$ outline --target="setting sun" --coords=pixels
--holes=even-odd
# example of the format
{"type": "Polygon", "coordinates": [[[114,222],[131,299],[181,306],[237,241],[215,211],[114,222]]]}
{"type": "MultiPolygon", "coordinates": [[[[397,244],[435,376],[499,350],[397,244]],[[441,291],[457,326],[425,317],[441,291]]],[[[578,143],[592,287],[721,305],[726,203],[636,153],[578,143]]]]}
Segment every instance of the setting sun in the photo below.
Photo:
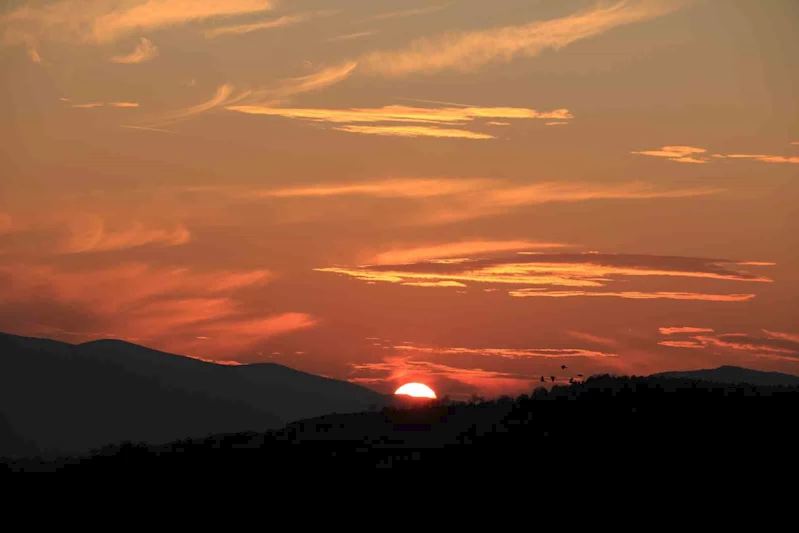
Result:
{"type": "Polygon", "coordinates": [[[436,399],[436,394],[432,389],[426,385],[419,383],[409,383],[400,387],[395,391],[395,395],[406,395],[418,398],[427,398],[436,399]]]}

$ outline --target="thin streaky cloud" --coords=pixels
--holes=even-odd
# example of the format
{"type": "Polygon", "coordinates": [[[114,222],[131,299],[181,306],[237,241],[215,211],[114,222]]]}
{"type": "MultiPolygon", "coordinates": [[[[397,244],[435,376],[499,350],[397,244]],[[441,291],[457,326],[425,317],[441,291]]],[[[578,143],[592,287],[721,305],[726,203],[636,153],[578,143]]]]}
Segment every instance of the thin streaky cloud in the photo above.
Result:
{"type": "Polygon", "coordinates": [[[481,107],[476,105],[456,103],[444,101],[432,100],[423,99],[407,98],[398,98],[399,100],[412,101],[424,103],[431,103],[440,104],[448,106],[463,107],[481,107]]]}
{"type": "Polygon", "coordinates": [[[119,56],[115,56],[110,59],[111,62],[122,64],[139,64],[150,60],[158,56],[159,52],[158,47],[153,44],[149,39],[141,38],[134,50],[130,54],[119,56]]]}
{"type": "Polygon", "coordinates": [[[763,332],[767,334],[770,338],[779,339],[790,341],[799,344],[799,333],[794,333],[776,332],[764,329],[763,332]]]}
{"type": "Polygon", "coordinates": [[[324,197],[345,195],[350,196],[365,196],[387,198],[427,198],[452,195],[488,188],[492,184],[492,180],[482,179],[465,179],[461,180],[444,178],[432,179],[399,179],[354,183],[343,183],[270,189],[245,194],[264,197],[324,197]]]}
{"type": "Polygon", "coordinates": [[[399,77],[419,73],[428,74],[448,70],[463,72],[474,71],[490,62],[509,62],[520,56],[533,57],[548,49],[558,50],[574,42],[597,36],[614,28],[667,15],[681,8],[684,2],[649,0],[623,0],[607,7],[597,7],[561,18],[515,26],[510,26],[477,31],[446,34],[435,38],[423,38],[412,41],[403,49],[368,53],[361,60],[364,72],[391,77],[399,77]]]}
{"type": "Polygon", "coordinates": [[[663,327],[659,328],[659,332],[664,335],[684,334],[695,333],[712,333],[715,331],[710,328],[706,328],[686,326],[684,327],[663,327]]]}
{"type": "Polygon", "coordinates": [[[358,32],[340,35],[327,39],[326,42],[337,42],[353,40],[361,38],[368,37],[374,35],[379,32],[374,30],[358,32]]]}
{"type": "Polygon", "coordinates": [[[116,230],[109,230],[104,220],[100,217],[88,216],[75,218],[67,227],[69,234],[60,247],[61,253],[74,253],[121,250],[149,245],[172,246],[179,246],[191,242],[191,232],[183,225],[179,223],[174,230],[149,227],[141,223],[133,223],[127,228],[116,230]]]}
{"type": "Polygon", "coordinates": [[[486,125],[499,126],[509,126],[512,124],[508,122],[490,121],[486,123],[486,125]]]}
{"type": "MultiPolygon", "coordinates": [[[[323,68],[309,75],[286,79],[273,88],[259,89],[252,93],[252,100],[267,100],[270,107],[276,101],[300,94],[321,90],[346,80],[359,64],[354,61],[348,61],[343,63],[323,68]]],[[[263,104],[257,104],[264,108],[263,104]]]]}
{"type": "MultiPolygon", "coordinates": [[[[349,276],[362,281],[394,283],[450,281],[520,287],[529,286],[557,286],[578,288],[600,288],[619,282],[618,277],[622,276],[634,279],[643,277],[688,278],[745,282],[772,283],[770,278],[728,268],[731,262],[715,259],[643,255],[584,253],[562,253],[519,252],[508,256],[479,258],[460,258],[456,261],[421,259],[417,261],[387,264],[382,263],[355,267],[340,267],[318,268],[314,270],[349,276]]],[[[628,298],[702,299],[694,294],[671,292],[597,292],[574,291],[570,292],[518,288],[508,294],[520,297],[614,296],[628,298]]]]}
{"type": "Polygon", "coordinates": [[[523,241],[495,241],[475,240],[441,244],[435,245],[391,250],[376,254],[370,261],[375,264],[396,264],[411,263],[446,258],[469,256],[475,254],[508,251],[535,249],[547,249],[568,247],[572,245],[557,243],[546,243],[523,241]]]}
{"type": "Polygon", "coordinates": [[[371,135],[399,137],[422,137],[445,138],[457,138],[477,140],[494,139],[494,136],[466,130],[419,126],[357,126],[351,125],[332,128],[339,131],[371,135]]]}
{"type": "Polygon", "coordinates": [[[548,122],[547,121],[546,126],[552,126],[565,125],[569,124],[568,122],[558,121],[554,122],[548,122]]]}
{"type": "Polygon", "coordinates": [[[799,146],[799,141],[795,142],[793,142],[790,144],[797,146],[799,146]]]}
{"type": "Polygon", "coordinates": [[[684,292],[643,292],[639,291],[609,292],[567,291],[541,291],[533,289],[522,289],[508,292],[512,297],[551,297],[555,298],[596,296],[603,297],[615,297],[625,299],[662,299],[729,302],[739,302],[748,301],[754,298],[756,294],[711,294],[684,292]]]}
{"type": "Polygon", "coordinates": [[[487,107],[463,107],[425,108],[394,105],[377,108],[352,108],[336,109],[314,108],[287,108],[257,105],[237,105],[235,106],[226,106],[226,110],[248,114],[272,116],[320,122],[341,123],[371,123],[390,122],[450,125],[472,122],[476,119],[550,119],[556,117],[566,119],[573,118],[567,108],[544,112],[527,108],[487,107]]]}
{"type": "MultiPolygon", "coordinates": [[[[74,104],[70,107],[77,108],[95,108],[109,106],[109,107],[124,108],[136,108],[140,107],[140,104],[135,102],[111,102],[106,104],[105,102],[89,102],[91,103],[78,104],[74,104]]],[[[65,101],[69,101],[70,100],[61,99],[65,101]]]]}
{"type": "Polygon", "coordinates": [[[426,7],[414,8],[383,13],[372,16],[362,20],[380,21],[397,18],[404,18],[429,14],[441,11],[453,3],[452,1],[441,5],[426,7]]]}
{"type": "Polygon", "coordinates": [[[552,203],[610,200],[674,199],[706,196],[723,193],[724,189],[699,187],[667,190],[659,190],[650,184],[637,182],[613,184],[544,182],[527,185],[518,185],[504,180],[488,179],[417,178],[370,181],[356,183],[316,184],[299,187],[259,190],[244,190],[230,193],[244,198],[291,197],[313,196],[322,197],[342,195],[373,196],[385,198],[419,199],[436,196],[442,201],[429,205],[420,215],[405,218],[404,223],[415,225],[438,225],[503,215],[521,208],[552,203]]]}
{"type": "Polygon", "coordinates": [[[485,348],[481,349],[456,347],[450,348],[442,348],[422,347],[403,345],[396,345],[394,349],[407,352],[415,352],[442,355],[479,355],[512,359],[543,358],[551,359],[566,358],[603,358],[618,357],[618,354],[581,349],[540,348],[536,349],[485,348]]]}
{"type": "Polygon", "coordinates": [[[275,19],[266,20],[255,23],[225,26],[208,30],[204,33],[207,39],[212,39],[224,35],[241,35],[261,30],[291,26],[309,19],[311,17],[306,14],[299,14],[297,15],[285,15],[275,19]]]}
{"type": "Polygon", "coordinates": [[[149,119],[141,125],[148,127],[158,127],[176,123],[206,112],[218,107],[235,103],[250,95],[252,91],[246,91],[233,98],[234,88],[233,84],[226,83],[217,88],[213,97],[209,100],[200,104],[181,110],[161,115],[161,116],[149,119]]]}
{"type": "Polygon", "coordinates": [[[677,158],[672,160],[674,161],[682,163],[703,164],[707,164],[707,161],[691,157],[680,157],[682,158],[677,158]]]}
{"type": "Polygon", "coordinates": [[[459,282],[451,281],[438,281],[436,282],[411,282],[401,283],[405,286],[430,287],[457,287],[462,288],[467,286],[459,282]]]}
{"type": "Polygon", "coordinates": [[[620,343],[615,339],[609,338],[596,335],[588,333],[576,331],[568,331],[567,334],[572,337],[592,343],[603,345],[617,347],[620,343]]]}
{"type": "Polygon", "coordinates": [[[743,352],[746,356],[767,358],[786,361],[799,362],[799,334],[769,332],[768,330],[763,330],[767,337],[744,333],[704,334],[694,335],[689,340],[662,341],[658,344],[669,347],[697,349],[710,347],[716,350],[723,350],[733,352],[743,352]]]}
{"type": "Polygon", "coordinates": [[[707,164],[714,160],[724,160],[747,159],[767,163],[778,163],[799,164],[799,157],[758,154],[732,154],[728,155],[718,154],[710,154],[703,158],[698,155],[707,153],[706,149],[687,146],[665,146],[658,150],[636,151],[630,153],[635,154],[665,158],[669,160],[682,163],[703,164],[707,164]]]}
{"type": "Polygon", "coordinates": [[[224,35],[241,35],[261,30],[279,28],[292,26],[307,21],[318,18],[331,16],[337,14],[339,10],[323,10],[319,11],[281,16],[277,18],[265,20],[253,23],[224,26],[206,31],[205,35],[207,39],[212,39],[224,35]]]}
{"type": "Polygon", "coordinates": [[[778,163],[799,164],[799,157],[795,156],[791,157],[772,155],[766,155],[758,154],[760,155],[742,154],[734,154],[721,156],[719,158],[734,159],[748,159],[768,163],[778,163]]]}
{"type": "Polygon", "coordinates": [[[664,340],[657,343],[658,345],[668,347],[675,348],[698,349],[704,349],[705,345],[697,341],[686,341],[664,340]]]}
{"type": "Polygon", "coordinates": [[[120,127],[122,128],[140,130],[157,132],[174,134],[176,132],[169,130],[162,129],[156,128],[151,128],[142,126],[122,125],[120,127]]]}

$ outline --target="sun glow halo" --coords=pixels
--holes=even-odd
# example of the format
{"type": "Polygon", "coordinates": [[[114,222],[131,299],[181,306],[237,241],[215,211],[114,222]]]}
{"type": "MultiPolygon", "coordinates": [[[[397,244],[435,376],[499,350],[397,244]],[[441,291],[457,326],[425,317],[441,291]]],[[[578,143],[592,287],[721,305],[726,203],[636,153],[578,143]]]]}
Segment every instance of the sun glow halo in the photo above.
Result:
{"type": "Polygon", "coordinates": [[[395,392],[395,395],[405,395],[417,398],[428,398],[435,399],[437,394],[429,387],[421,383],[407,383],[398,388],[395,392]]]}

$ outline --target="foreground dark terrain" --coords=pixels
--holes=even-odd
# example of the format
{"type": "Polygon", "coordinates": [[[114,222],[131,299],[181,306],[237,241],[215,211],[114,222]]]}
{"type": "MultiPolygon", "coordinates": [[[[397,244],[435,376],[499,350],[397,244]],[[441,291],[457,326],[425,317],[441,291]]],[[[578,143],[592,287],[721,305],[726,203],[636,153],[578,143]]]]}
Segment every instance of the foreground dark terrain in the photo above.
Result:
{"type": "MultiPolygon", "coordinates": [[[[412,405],[388,407],[376,412],[325,416],[292,423],[280,430],[223,434],[204,438],[180,440],[162,446],[126,442],[106,446],[90,454],[68,457],[31,457],[5,461],[4,467],[13,471],[129,471],[139,473],[182,470],[191,471],[247,472],[319,469],[468,467],[511,468],[525,463],[551,467],[549,456],[540,454],[578,448],[581,460],[606,452],[624,450],[632,454],[702,454],[752,450],[759,445],[777,449],[790,442],[795,428],[795,410],[799,403],[799,384],[764,386],[667,377],[626,377],[596,376],[569,386],[537,389],[528,396],[467,403],[451,403],[408,400],[412,405]]],[[[761,373],[743,370],[756,381],[761,373]]]]}

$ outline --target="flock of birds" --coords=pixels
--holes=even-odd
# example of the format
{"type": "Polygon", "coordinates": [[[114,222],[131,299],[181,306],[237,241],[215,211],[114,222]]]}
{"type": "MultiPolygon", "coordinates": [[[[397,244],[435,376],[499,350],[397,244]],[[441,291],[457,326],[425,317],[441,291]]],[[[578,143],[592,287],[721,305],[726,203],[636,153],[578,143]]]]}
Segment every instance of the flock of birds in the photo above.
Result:
{"type": "MultiPolygon", "coordinates": [[[[545,377],[542,375],[540,379],[541,383],[545,383],[546,381],[545,377]]],[[[551,382],[554,383],[556,379],[556,376],[550,376],[551,382]]],[[[569,378],[569,383],[572,384],[574,383],[574,377],[570,377],[572,378],[569,378]]],[[[568,368],[567,365],[561,365],[561,369],[564,370],[568,368]]],[[[584,374],[578,373],[577,376],[578,378],[582,378],[584,374]]]]}

